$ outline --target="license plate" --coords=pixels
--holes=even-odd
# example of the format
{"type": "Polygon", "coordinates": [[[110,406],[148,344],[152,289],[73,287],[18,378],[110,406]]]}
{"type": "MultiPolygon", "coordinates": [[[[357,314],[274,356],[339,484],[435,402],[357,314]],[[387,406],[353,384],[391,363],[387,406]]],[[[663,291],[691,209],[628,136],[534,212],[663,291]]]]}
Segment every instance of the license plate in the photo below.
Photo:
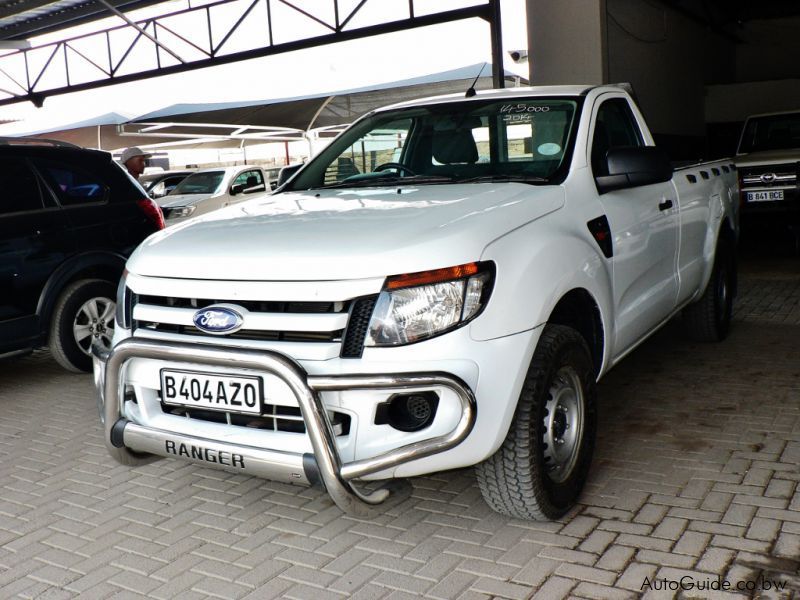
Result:
{"type": "Polygon", "coordinates": [[[262,379],[258,377],[193,372],[162,369],[160,373],[161,379],[161,399],[166,404],[186,406],[208,410],[257,414],[262,413],[263,395],[262,379]]]}
{"type": "Polygon", "coordinates": [[[747,201],[750,202],[779,201],[784,199],[784,190],[777,190],[775,191],[770,191],[748,192],[747,195],[747,201]]]}

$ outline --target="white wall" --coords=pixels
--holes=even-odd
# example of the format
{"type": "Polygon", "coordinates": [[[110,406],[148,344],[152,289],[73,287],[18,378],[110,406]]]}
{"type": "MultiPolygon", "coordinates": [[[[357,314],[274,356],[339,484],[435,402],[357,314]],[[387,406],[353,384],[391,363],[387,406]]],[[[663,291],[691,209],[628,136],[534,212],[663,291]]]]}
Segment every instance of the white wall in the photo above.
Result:
{"type": "Polygon", "coordinates": [[[706,120],[710,123],[720,123],[742,121],[749,115],[762,113],[795,110],[800,110],[800,78],[771,81],[738,83],[708,86],[706,93],[706,120]]]}
{"type": "Polygon", "coordinates": [[[605,53],[605,0],[527,0],[530,80],[533,85],[586,84],[601,84],[607,81],[605,53]]]}

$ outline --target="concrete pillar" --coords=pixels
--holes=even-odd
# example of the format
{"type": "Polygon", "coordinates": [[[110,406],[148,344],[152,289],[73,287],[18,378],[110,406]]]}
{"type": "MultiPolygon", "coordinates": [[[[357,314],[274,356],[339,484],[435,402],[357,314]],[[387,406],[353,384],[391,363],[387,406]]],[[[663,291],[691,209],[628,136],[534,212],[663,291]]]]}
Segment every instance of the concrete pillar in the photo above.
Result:
{"type": "Polygon", "coordinates": [[[606,0],[527,0],[530,82],[535,85],[576,84],[602,84],[608,82],[606,0]]]}

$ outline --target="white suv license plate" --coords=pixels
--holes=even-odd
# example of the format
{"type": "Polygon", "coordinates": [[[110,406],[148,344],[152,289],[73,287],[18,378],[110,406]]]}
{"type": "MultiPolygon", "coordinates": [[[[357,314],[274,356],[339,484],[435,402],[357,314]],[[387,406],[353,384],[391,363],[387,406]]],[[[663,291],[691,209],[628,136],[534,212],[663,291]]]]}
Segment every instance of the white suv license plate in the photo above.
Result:
{"type": "Polygon", "coordinates": [[[784,190],[778,190],[774,191],[747,192],[747,201],[750,202],[779,201],[784,199],[784,190]]]}
{"type": "Polygon", "coordinates": [[[160,373],[161,379],[161,398],[165,404],[194,407],[200,409],[253,414],[262,413],[263,397],[262,378],[236,375],[212,374],[162,369],[160,373]]]}

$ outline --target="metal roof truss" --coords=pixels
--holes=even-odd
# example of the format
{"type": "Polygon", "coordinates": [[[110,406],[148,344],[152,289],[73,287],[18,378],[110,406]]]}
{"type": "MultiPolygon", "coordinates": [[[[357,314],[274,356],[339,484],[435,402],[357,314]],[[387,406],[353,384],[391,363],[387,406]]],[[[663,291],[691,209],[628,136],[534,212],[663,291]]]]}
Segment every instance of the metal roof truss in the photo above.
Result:
{"type": "Polygon", "coordinates": [[[101,86],[132,81],[339,42],[470,18],[481,18],[489,22],[495,75],[495,87],[503,87],[499,9],[499,0],[475,0],[467,7],[438,11],[429,0],[277,0],[222,0],[143,19],[132,20],[107,0],[96,0],[123,22],[119,25],[53,42],[0,54],[0,105],[29,100],[39,107],[47,96],[96,88],[101,86]],[[393,9],[401,8],[406,17],[388,21],[376,21],[376,15],[387,14],[390,1],[393,9]],[[292,40],[291,34],[300,22],[320,33],[292,40]],[[261,33],[260,43],[254,43],[253,31],[261,33]],[[366,15],[366,6],[374,10],[366,15]],[[251,35],[241,35],[246,29],[251,35]]]}

